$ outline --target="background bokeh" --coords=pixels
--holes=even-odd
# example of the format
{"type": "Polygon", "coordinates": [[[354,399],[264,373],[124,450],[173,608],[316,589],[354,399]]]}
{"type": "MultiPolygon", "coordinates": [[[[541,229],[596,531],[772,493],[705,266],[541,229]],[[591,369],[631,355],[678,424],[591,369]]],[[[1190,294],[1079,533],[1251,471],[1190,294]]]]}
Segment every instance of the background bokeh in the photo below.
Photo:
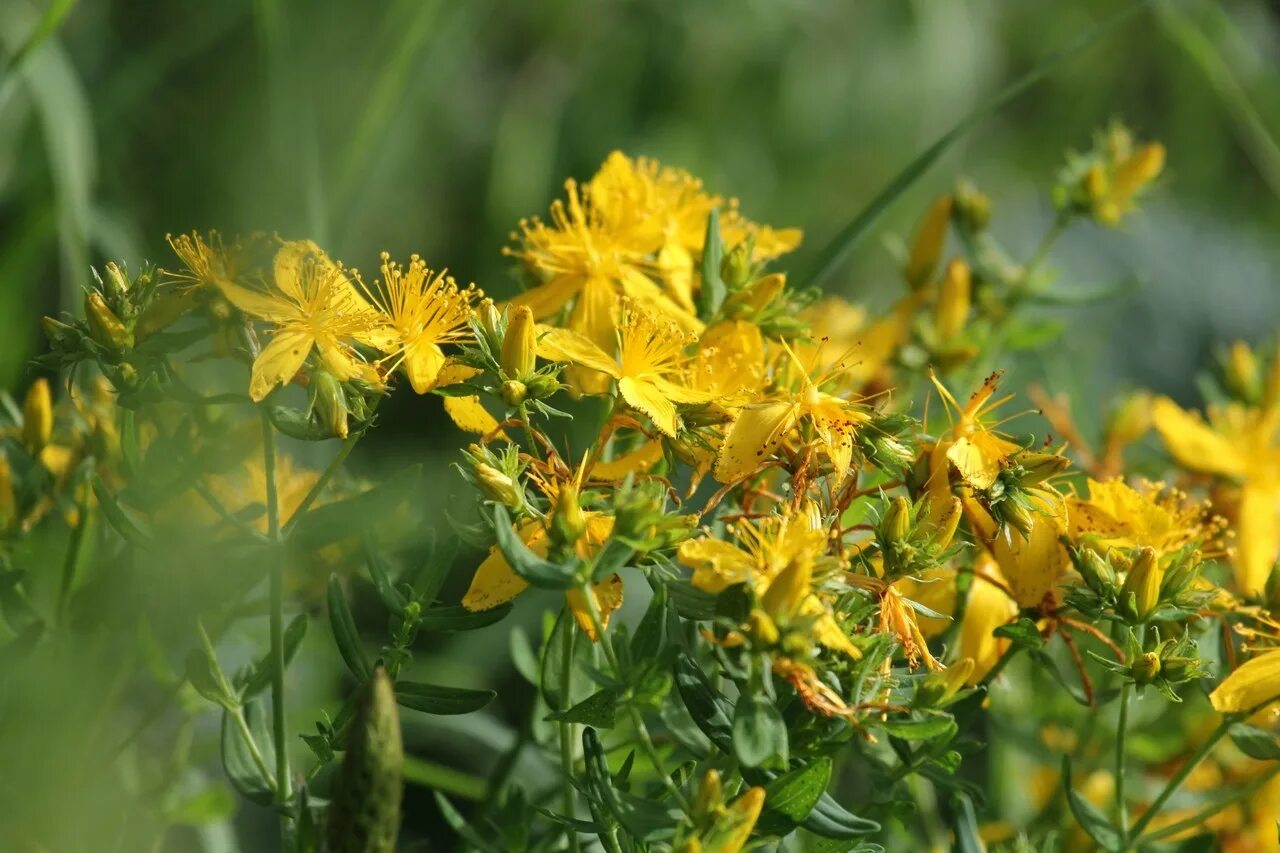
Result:
{"type": "MultiPolygon", "coordinates": [[[[587,177],[612,148],[687,167],[715,191],[737,196],[751,219],[805,229],[807,242],[789,266],[805,269],[821,246],[920,150],[1002,87],[1116,8],[1115,0],[902,0],[892,3],[841,3],[812,0],[717,0],[576,2],[256,0],[85,0],[70,12],[59,32],[15,68],[9,61],[45,11],[47,0],[0,0],[0,388],[24,389],[41,348],[40,315],[77,310],[90,267],[111,259],[170,263],[165,232],[215,228],[227,233],[261,230],[314,239],[352,266],[372,269],[381,250],[414,252],[501,297],[514,288],[501,250],[519,217],[542,213],[566,176],[587,177]]],[[[1050,76],[964,138],[899,204],[826,286],[877,308],[899,295],[895,250],[929,199],[966,174],[995,200],[995,234],[1025,255],[1053,215],[1046,193],[1067,149],[1087,147],[1092,131],[1117,117],[1170,150],[1166,176],[1121,231],[1080,227],[1063,239],[1052,262],[1065,284],[1082,290],[1120,285],[1114,300],[1063,310],[1067,330],[1059,346],[1007,365],[1015,386],[1033,379],[1093,401],[1138,384],[1193,402],[1196,371],[1209,363],[1217,342],[1272,336],[1280,315],[1280,5],[1262,0],[1161,0],[1056,68],[1050,76]]],[[[440,417],[438,405],[399,397],[356,463],[373,468],[446,455],[463,440],[440,417]]],[[[512,681],[505,627],[466,636],[467,654],[446,647],[422,658],[454,682],[495,685],[512,681]]],[[[523,702],[518,693],[476,718],[409,735],[444,762],[467,760],[459,743],[501,743],[523,702]]],[[[326,697],[325,652],[298,687],[315,683],[313,707],[294,707],[302,727],[326,697]]],[[[420,834],[431,834],[433,805],[411,792],[420,834]]],[[[240,816],[240,835],[251,838],[255,816],[240,816]]],[[[430,495],[441,504],[452,485],[441,483],[430,495]]],[[[536,603],[518,611],[536,625],[536,603]]]]}

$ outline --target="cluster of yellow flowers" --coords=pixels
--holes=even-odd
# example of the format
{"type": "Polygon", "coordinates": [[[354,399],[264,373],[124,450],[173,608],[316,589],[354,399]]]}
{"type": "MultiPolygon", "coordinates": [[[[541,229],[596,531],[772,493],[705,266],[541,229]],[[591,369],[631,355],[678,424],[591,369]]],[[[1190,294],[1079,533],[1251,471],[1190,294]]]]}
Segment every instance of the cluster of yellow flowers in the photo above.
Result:
{"type": "MultiPolygon", "coordinates": [[[[248,396],[274,406],[279,388],[306,386],[311,402],[299,419],[322,436],[346,437],[368,426],[377,400],[399,372],[418,394],[438,393],[456,424],[478,436],[461,467],[487,504],[497,506],[497,542],[478,568],[461,604],[475,612],[503,605],[532,585],[561,590],[580,629],[614,658],[607,630],[631,566],[649,579],[719,603],[701,627],[709,649],[742,665],[744,693],[777,676],[816,717],[839,719],[866,733],[895,712],[944,708],[972,687],[989,685],[1019,649],[1060,637],[1077,664],[1088,701],[1095,695],[1079,645],[1091,644],[1128,688],[1153,685],[1171,697],[1203,674],[1187,625],[1214,618],[1238,627],[1254,654],[1212,691],[1212,707],[1227,715],[1256,714],[1280,699],[1280,650],[1268,650],[1273,607],[1280,603],[1280,359],[1264,369],[1252,349],[1237,343],[1227,359],[1230,401],[1195,414],[1164,398],[1135,397],[1112,418],[1099,453],[1080,436],[1063,404],[1046,400],[1043,414],[1068,443],[1055,447],[1004,431],[999,371],[986,376],[963,403],[947,386],[969,382],[1024,296],[1046,285],[1037,273],[1044,251],[1016,264],[987,231],[990,203],[967,183],[936,201],[923,216],[902,266],[903,296],[880,318],[842,299],[795,289],[768,265],[800,245],[800,231],[755,224],[685,171],[614,152],[587,183],[569,181],[547,220],[522,221],[508,252],[528,275],[525,291],[500,305],[413,257],[403,266],[384,256],[372,285],[307,240],[279,243],[266,273],[252,259],[266,240],[225,245],[217,236],[185,235],[169,241],[187,269],[169,274],[160,298],[173,304],[119,310],[108,293],[89,306],[91,339],[119,352],[201,303],[220,326],[222,352],[251,360],[248,396]],[[1123,478],[1124,450],[1154,427],[1177,466],[1166,483],[1123,478]],[[575,403],[590,440],[572,451],[558,450],[550,401],[561,392],[608,401],[602,419],[575,403]],[[1220,560],[1234,567],[1234,583],[1210,569],[1220,560]],[[940,403],[930,420],[923,402],[935,393],[940,403]],[[946,255],[953,232],[962,250],[946,255]]],[[[1065,172],[1057,196],[1060,224],[1077,216],[1115,226],[1163,167],[1164,152],[1115,127],[1065,172]]],[[[752,788],[727,830],[715,776],[706,825],[742,847],[759,812],[762,789],[752,788]]]]}

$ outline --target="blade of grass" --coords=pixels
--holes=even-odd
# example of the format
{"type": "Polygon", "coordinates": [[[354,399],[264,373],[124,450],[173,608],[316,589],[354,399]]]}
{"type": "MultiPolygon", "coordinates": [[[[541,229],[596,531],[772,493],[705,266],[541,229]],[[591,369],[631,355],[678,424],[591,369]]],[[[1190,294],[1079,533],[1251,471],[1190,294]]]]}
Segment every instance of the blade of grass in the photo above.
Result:
{"type": "Polygon", "coordinates": [[[6,80],[5,85],[7,86],[11,77],[20,67],[27,57],[56,32],[77,4],[79,0],[54,0],[23,44],[9,59],[5,65],[6,80]]]}
{"type": "Polygon", "coordinates": [[[1151,0],[1132,0],[1124,8],[1099,22],[1065,45],[1044,58],[1024,75],[1006,87],[992,98],[969,113],[899,172],[882,191],[823,247],[811,268],[797,283],[800,288],[817,284],[832,272],[852,249],[857,246],[883,214],[957,141],[970,130],[1036,84],[1064,60],[1075,55],[1139,11],[1151,0]]]}

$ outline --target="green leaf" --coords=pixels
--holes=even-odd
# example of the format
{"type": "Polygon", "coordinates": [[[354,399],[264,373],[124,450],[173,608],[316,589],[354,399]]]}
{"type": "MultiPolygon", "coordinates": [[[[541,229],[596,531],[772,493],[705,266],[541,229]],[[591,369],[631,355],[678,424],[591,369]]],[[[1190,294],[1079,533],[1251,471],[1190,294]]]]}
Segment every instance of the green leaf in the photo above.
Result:
{"type": "Polygon", "coordinates": [[[817,804],[801,824],[804,829],[826,838],[847,839],[879,831],[882,827],[877,822],[851,813],[846,809],[829,794],[823,793],[817,804]]]}
{"type": "Polygon", "coordinates": [[[1045,644],[1042,636],[1034,620],[1026,617],[1022,617],[1016,622],[998,627],[993,632],[994,636],[1011,640],[1014,645],[1032,649],[1039,649],[1045,644]]]}
{"type": "Polygon", "coordinates": [[[732,752],[733,727],[725,707],[729,703],[713,689],[698,666],[683,654],[677,661],[675,678],[678,692],[690,716],[698,727],[717,748],[726,753],[732,752]]]}
{"type": "Polygon", "coordinates": [[[193,796],[166,809],[166,816],[171,823],[193,826],[205,825],[225,820],[231,817],[236,809],[236,801],[232,792],[223,785],[215,784],[208,787],[193,796]]]}
{"type": "Polygon", "coordinates": [[[726,296],[726,286],[720,275],[723,249],[719,226],[719,213],[718,209],[712,209],[708,217],[701,261],[701,287],[698,294],[699,316],[703,319],[709,319],[718,311],[726,296]]]}
{"type": "Polygon", "coordinates": [[[646,842],[669,839],[681,818],[681,814],[654,801],[632,796],[616,789],[605,758],[603,747],[595,730],[588,726],[583,728],[583,752],[588,784],[587,793],[592,802],[607,811],[637,840],[646,842]]]}
{"type": "Polygon", "coordinates": [[[585,724],[596,728],[609,729],[615,725],[616,713],[620,696],[619,691],[612,689],[602,689],[566,711],[554,711],[545,718],[552,721],[585,724]]]}
{"type": "Polygon", "coordinates": [[[95,472],[91,481],[93,491],[105,516],[112,527],[129,543],[143,549],[150,548],[153,543],[153,536],[144,523],[118,503],[115,496],[105,485],[95,472]]]}
{"type": "Polygon", "coordinates": [[[38,47],[55,34],[68,14],[77,4],[78,0],[53,0],[45,11],[37,25],[8,60],[5,66],[3,77],[8,78],[15,74],[25,61],[38,47]]]}
{"type": "Polygon", "coordinates": [[[1090,707],[1091,703],[1081,687],[1069,681],[1054,658],[1043,650],[1037,649],[1031,651],[1032,658],[1059,683],[1076,702],[1086,707],[1090,707]]]}
{"type": "Polygon", "coordinates": [[[908,741],[925,740],[940,740],[947,743],[956,735],[958,728],[954,720],[947,716],[932,716],[924,719],[914,720],[893,720],[883,723],[884,729],[891,735],[908,741]]]}
{"type": "Polygon", "coordinates": [[[494,528],[498,548],[516,573],[534,586],[555,590],[568,590],[577,583],[576,572],[578,563],[574,559],[562,564],[556,564],[536,555],[519,537],[513,527],[506,509],[500,505],[494,505],[494,528]]]}
{"type": "Polygon", "coordinates": [[[439,606],[429,608],[422,613],[419,623],[420,630],[435,632],[460,632],[482,628],[502,620],[512,611],[512,605],[508,603],[485,611],[471,611],[460,605],[439,606]]]}
{"type": "Polygon", "coordinates": [[[1069,807],[1081,827],[1105,850],[1113,851],[1121,849],[1123,841],[1120,833],[1100,810],[1072,788],[1070,762],[1068,758],[1064,756],[1063,767],[1064,789],[1067,793],[1069,807]]]}
{"type": "Polygon", "coordinates": [[[669,592],[671,601],[680,617],[694,621],[706,621],[714,618],[716,614],[716,596],[698,589],[685,582],[676,581],[665,584],[669,592]]]}
{"type": "MultiPolygon", "coordinates": [[[[273,669],[272,656],[269,652],[254,664],[240,692],[242,699],[248,699],[265,689],[270,684],[273,669]]],[[[309,620],[304,612],[294,617],[286,628],[284,634],[284,663],[286,668],[297,652],[306,633],[309,620]]]]}
{"type": "Polygon", "coordinates": [[[986,853],[986,845],[982,842],[979,832],[978,824],[972,802],[968,795],[957,792],[954,796],[954,807],[956,847],[958,853],[986,853]]]}
{"type": "MultiPolygon", "coordinates": [[[[221,731],[221,758],[226,773],[233,786],[242,796],[259,805],[269,805],[274,799],[273,781],[262,774],[242,730],[235,720],[236,709],[228,709],[223,712],[221,731]]],[[[259,737],[266,734],[264,721],[257,702],[251,702],[242,709],[250,731],[258,742],[264,761],[270,762],[270,737],[259,737]]]]}
{"type": "Polygon", "coordinates": [[[631,659],[638,661],[648,661],[656,659],[664,644],[668,597],[666,584],[660,582],[655,590],[647,608],[630,642],[631,659]]]}
{"type": "Polygon", "coordinates": [[[434,601],[452,566],[457,551],[458,539],[455,537],[443,538],[438,531],[431,530],[428,535],[425,555],[416,571],[407,580],[413,588],[418,600],[427,603],[434,601]]]}
{"type": "Polygon", "coordinates": [[[990,100],[974,109],[913,160],[820,250],[812,268],[804,275],[796,278],[793,288],[797,291],[818,284],[835,270],[844,257],[863,240],[882,215],[955,143],[969,131],[1034,85],[1060,63],[1085,48],[1105,33],[1142,8],[1147,0],[1134,0],[1117,12],[1091,27],[1081,35],[1047,56],[1025,74],[1005,88],[990,100]]]}
{"type": "Polygon", "coordinates": [[[788,730],[781,714],[774,704],[765,697],[752,695],[740,698],[736,706],[732,729],[732,739],[734,754],[739,762],[749,768],[770,765],[785,767],[789,758],[788,730]]]}
{"type": "Polygon", "coordinates": [[[445,797],[437,790],[434,795],[437,806],[447,824],[464,840],[474,847],[487,853],[504,853],[501,849],[488,842],[475,831],[445,797]]]}
{"type": "Polygon", "coordinates": [[[372,674],[372,668],[365,654],[339,578],[335,573],[330,579],[327,592],[327,600],[331,629],[339,652],[348,668],[361,683],[367,682],[372,674]]]}
{"type": "Polygon", "coordinates": [[[824,756],[779,776],[765,786],[766,793],[765,806],[757,825],[758,830],[765,834],[783,835],[791,831],[809,816],[825,791],[832,773],[832,763],[830,758],[824,756]]]}
{"type": "Polygon", "coordinates": [[[1236,723],[1229,728],[1228,732],[1234,744],[1245,754],[1251,758],[1264,761],[1280,759],[1280,743],[1274,735],[1260,728],[1243,723],[1236,723]]]}
{"type": "Polygon", "coordinates": [[[314,550],[343,539],[360,536],[379,526],[403,504],[412,500],[419,490],[421,479],[421,465],[414,465],[399,472],[373,488],[347,499],[312,507],[294,523],[289,524],[289,541],[306,550],[314,550]]]}
{"type": "Polygon", "coordinates": [[[201,642],[200,647],[189,652],[186,659],[185,670],[186,679],[199,694],[208,700],[229,709],[237,707],[240,703],[222,671],[217,659],[216,651],[202,625],[197,624],[201,642]]]}
{"type": "Polygon", "coordinates": [[[395,691],[398,704],[408,708],[436,715],[454,715],[470,713],[487,706],[496,696],[495,691],[458,688],[403,681],[398,681],[395,685],[395,691]]]}
{"type": "Polygon", "coordinates": [[[402,615],[407,601],[404,595],[396,588],[389,575],[389,567],[386,562],[376,550],[367,537],[364,546],[366,561],[371,579],[385,607],[394,614],[402,615]]]}

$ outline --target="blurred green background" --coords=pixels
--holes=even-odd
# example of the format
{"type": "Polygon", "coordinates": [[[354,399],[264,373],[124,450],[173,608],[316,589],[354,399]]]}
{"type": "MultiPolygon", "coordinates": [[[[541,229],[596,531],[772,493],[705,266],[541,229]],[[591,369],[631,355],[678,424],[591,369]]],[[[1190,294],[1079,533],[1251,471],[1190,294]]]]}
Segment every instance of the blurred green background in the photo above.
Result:
{"type": "MultiPolygon", "coordinates": [[[[786,267],[805,270],[823,244],[917,153],[968,112],[1119,6],[1112,0],[899,0],[889,3],[723,0],[498,3],[491,0],[346,3],[333,0],[87,0],[71,6],[55,35],[18,58],[50,3],[0,0],[0,387],[24,389],[41,346],[40,315],[76,309],[91,267],[110,259],[171,263],[165,233],[214,228],[229,234],[259,229],[315,239],[350,265],[371,270],[380,251],[415,253],[500,297],[514,287],[501,250],[518,218],[543,212],[566,176],[586,178],[614,148],[687,167],[757,220],[806,230],[806,244],[786,267]]],[[[1195,376],[1221,341],[1270,337],[1280,321],[1280,147],[1280,4],[1259,0],[1158,2],[1056,68],[1050,76],[964,138],[899,204],[826,286],[879,308],[900,294],[894,251],[930,199],[966,174],[994,199],[996,234],[1021,256],[1032,250],[1053,214],[1046,194],[1068,148],[1087,148],[1092,131],[1116,117],[1169,147],[1168,167],[1160,184],[1120,232],[1082,226],[1065,237],[1052,262],[1066,285],[1084,290],[1124,283],[1115,300],[1061,311],[1068,328],[1061,347],[1007,364],[1017,384],[1032,379],[1096,400],[1140,384],[1192,402],[1195,376]]],[[[443,423],[437,403],[398,396],[363,453],[362,464],[445,456],[464,439],[443,423]]],[[[518,691],[465,723],[410,724],[414,746],[447,762],[467,762],[476,743],[502,746],[527,697],[518,691]]],[[[457,683],[512,684],[505,625],[468,637],[465,657],[444,649],[423,659],[457,683]]],[[[317,648],[297,675],[296,724],[302,728],[331,695],[333,650],[317,648]]],[[[271,836],[269,819],[244,808],[240,834],[271,836]]],[[[419,836],[432,832],[429,801],[411,789],[419,836]]],[[[226,837],[205,835],[206,849],[222,850],[226,837]]],[[[538,618],[533,604],[519,609],[525,625],[538,618]]]]}

